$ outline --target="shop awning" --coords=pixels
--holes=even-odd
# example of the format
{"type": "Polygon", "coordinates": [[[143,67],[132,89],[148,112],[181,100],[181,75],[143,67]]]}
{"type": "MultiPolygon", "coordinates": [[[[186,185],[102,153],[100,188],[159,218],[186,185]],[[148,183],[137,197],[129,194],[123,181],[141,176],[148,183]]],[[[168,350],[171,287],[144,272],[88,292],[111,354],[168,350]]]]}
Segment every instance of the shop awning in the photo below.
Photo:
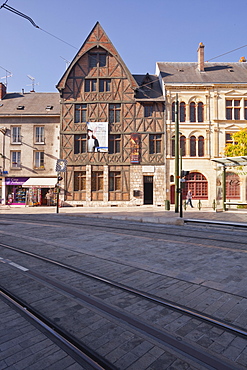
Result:
{"type": "Polygon", "coordinates": [[[54,188],[57,182],[57,178],[29,178],[22,186],[22,187],[27,188],[33,187],[42,188],[54,188]]]}

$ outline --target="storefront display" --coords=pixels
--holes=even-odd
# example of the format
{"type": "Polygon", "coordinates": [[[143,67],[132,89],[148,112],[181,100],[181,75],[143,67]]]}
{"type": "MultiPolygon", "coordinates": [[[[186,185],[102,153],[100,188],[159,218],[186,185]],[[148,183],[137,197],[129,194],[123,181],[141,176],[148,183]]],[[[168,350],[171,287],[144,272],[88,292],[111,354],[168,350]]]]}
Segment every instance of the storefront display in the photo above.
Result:
{"type": "Polygon", "coordinates": [[[17,178],[11,177],[13,178],[7,178],[5,179],[5,183],[7,191],[7,204],[12,205],[10,204],[17,205],[25,205],[26,203],[26,189],[22,188],[22,185],[29,179],[21,177],[17,178]]]}

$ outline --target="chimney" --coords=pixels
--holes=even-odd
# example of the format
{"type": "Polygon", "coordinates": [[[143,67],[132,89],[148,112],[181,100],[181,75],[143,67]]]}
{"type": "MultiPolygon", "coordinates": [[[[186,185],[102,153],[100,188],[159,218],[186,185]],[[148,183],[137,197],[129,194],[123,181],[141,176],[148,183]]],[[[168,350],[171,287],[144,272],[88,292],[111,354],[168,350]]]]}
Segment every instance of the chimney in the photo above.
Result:
{"type": "Polygon", "coordinates": [[[0,100],[2,100],[6,93],[6,87],[1,81],[0,83],[0,100]]]}
{"type": "Polygon", "coordinates": [[[205,71],[204,70],[204,47],[203,43],[200,43],[197,51],[198,53],[198,70],[201,72],[205,71]]]}
{"type": "Polygon", "coordinates": [[[239,62],[246,62],[246,58],[244,56],[240,58],[239,62]]]}

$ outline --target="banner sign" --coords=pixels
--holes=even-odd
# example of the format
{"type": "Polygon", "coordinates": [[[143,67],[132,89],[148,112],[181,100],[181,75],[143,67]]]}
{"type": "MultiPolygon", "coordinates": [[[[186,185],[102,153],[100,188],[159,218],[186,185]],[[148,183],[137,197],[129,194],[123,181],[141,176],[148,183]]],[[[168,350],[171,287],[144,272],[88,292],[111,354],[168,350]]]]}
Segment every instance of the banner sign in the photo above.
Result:
{"type": "Polygon", "coordinates": [[[90,152],[108,152],[108,122],[88,122],[87,125],[87,151],[90,152]]]}
{"type": "Polygon", "coordinates": [[[11,178],[6,178],[5,181],[5,185],[22,185],[29,179],[28,177],[22,178],[24,177],[13,177],[11,178]]]}
{"type": "Polygon", "coordinates": [[[136,133],[132,133],[131,135],[130,144],[131,153],[130,154],[130,162],[133,163],[140,163],[140,135],[136,133]]]}

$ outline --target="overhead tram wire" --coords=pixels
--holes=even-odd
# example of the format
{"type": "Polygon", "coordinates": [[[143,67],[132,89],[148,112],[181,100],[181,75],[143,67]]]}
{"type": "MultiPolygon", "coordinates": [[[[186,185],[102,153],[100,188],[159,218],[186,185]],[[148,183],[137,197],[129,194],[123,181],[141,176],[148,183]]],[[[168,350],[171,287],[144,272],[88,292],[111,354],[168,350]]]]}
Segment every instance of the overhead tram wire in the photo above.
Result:
{"type": "Polygon", "coordinates": [[[51,36],[68,45],[69,46],[73,47],[74,49],[78,50],[78,48],[71,44],[54,35],[38,26],[33,20],[32,18],[28,16],[14,8],[6,4],[8,0],[6,0],[5,3],[0,6],[0,9],[3,8],[10,11],[15,14],[20,16],[28,20],[35,28],[39,29],[44,32],[51,36]]]}
{"type": "MultiPolygon", "coordinates": [[[[73,45],[54,35],[45,30],[40,27],[33,21],[31,17],[28,16],[14,8],[7,5],[8,0],[6,0],[0,7],[0,9],[5,8],[5,9],[10,11],[17,15],[18,15],[28,20],[35,28],[39,29],[45,33],[68,45],[77,50],[79,49],[73,45]]],[[[220,57],[241,49],[247,47],[247,44],[231,50],[222,54],[220,54],[214,57],[207,60],[206,62],[216,59],[220,57]]],[[[150,92],[152,90],[156,91],[153,88],[148,86],[149,85],[159,80],[159,78],[156,79],[140,86],[139,88],[144,87],[150,88],[150,92]]],[[[185,71],[195,67],[193,66],[192,66],[185,69],[183,70],[185,71]]],[[[147,98],[151,99],[148,95],[144,93],[144,94],[147,98]]],[[[174,75],[176,74],[175,72],[174,75]]]]}

